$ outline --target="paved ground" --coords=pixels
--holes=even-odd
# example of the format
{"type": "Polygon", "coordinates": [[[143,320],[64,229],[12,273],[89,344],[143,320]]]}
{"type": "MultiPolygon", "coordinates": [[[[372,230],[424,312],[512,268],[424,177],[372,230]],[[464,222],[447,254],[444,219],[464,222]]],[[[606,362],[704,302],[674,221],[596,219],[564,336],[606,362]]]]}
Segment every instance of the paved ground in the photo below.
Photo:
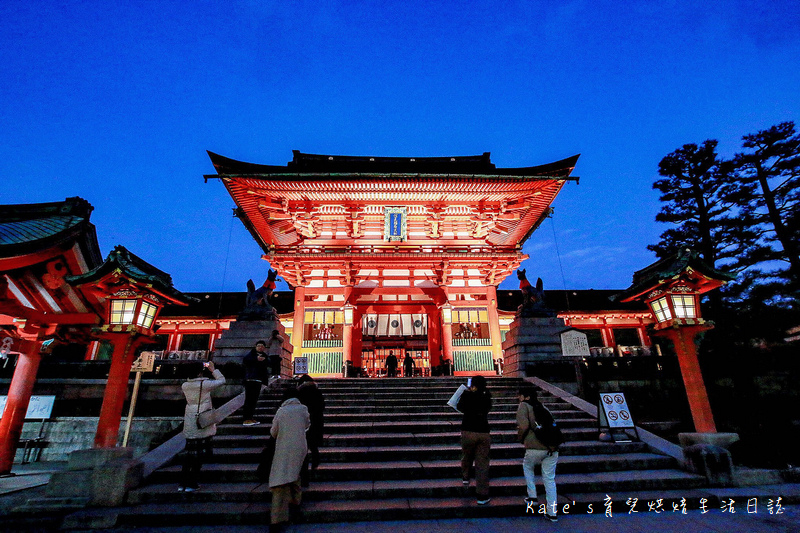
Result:
{"type": "MultiPolygon", "coordinates": [[[[715,509],[704,514],[699,511],[688,511],[686,515],[675,513],[664,514],[642,513],[632,515],[615,513],[609,518],[602,515],[575,515],[561,517],[557,523],[552,523],[541,517],[419,521],[366,522],[331,524],[313,524],[289,526],[285,533],[390,533],[434,532],[505,533],[531,531],[567,531],[574,533],[614,532],[619,533],[647,533],[676,531],[696,533],[713,532],[736,533],[800,533],[800,506],[782,507],[782,514],[770,514],[766,509],[750,514],[743,510],[731,515],[715,509]]],[[[220,527],[152,528],[134,530],[143,533],[170,532],[219,533],[220,527]]],[[[265,527],[224,527],[225,533],[264,533],[265,527]]]]}

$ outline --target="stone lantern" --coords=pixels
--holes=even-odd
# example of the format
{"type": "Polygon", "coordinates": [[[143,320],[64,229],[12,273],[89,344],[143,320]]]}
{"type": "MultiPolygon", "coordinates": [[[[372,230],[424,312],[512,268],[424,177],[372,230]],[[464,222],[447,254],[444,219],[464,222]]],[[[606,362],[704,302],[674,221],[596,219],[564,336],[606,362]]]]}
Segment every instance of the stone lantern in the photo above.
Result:
{"type": "Polygon", "coordinates": [[[136,256],[121,246],[117,246],[100,266],[83,274],[67,277],[67,281],[87,294],[92,294],[105,309],[105,323],[93,329],[93,333],[98,338],[110,342],[113,346],[110,369],[94,443],[96,448],[116,447],[123,405],[126,398],[129,376],[138,346],[152,341],[156,329],[155,320],[165,304],[186,305],[192,300],[173,288],[171,277],[136,256]]]}
{"type": "Polygon", "coordinates": [[[706,442],[724,446],[739,438],[733,434],[718,434],[697,357],[696,340],[699,333],[713,328],[713,323],[702,319],[698,297],[732,280],[736,276],[716,270],[705,264],[696,252],[688,248],[636,272],[633,277],[633,285],[615,298],[623,302],[642,301],[648,305],[655,318],[653,335],[666,338],[673,342],[681,371],[696,432],[693,442],[706,442]]]}

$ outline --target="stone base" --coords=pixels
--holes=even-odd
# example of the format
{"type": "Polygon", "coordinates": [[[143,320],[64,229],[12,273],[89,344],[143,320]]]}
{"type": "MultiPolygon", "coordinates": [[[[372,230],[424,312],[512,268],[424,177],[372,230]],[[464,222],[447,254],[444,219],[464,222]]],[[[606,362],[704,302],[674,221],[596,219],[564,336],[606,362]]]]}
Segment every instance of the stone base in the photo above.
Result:
{"type": "MultiPolygon", "coordinates": [[[[230,327],[215,344],[213,355],[213,360],[217,367],[230,362],[241,363],[244,356],[248,354],[259,340],[268,342],[274,330],[278,330],[282,336],[286,339],[285,328],[278,320],[270,321],[237,321],[231,323],[230,327]]],[[[285,353],[290,345],[287,339],[284,345],[285,353]]],[[[282,356],[286,359],[286,353],[282,356]]]]}
{"type": "Polygon", "coordinates": [[[46,488],[46,497],[28,500],[21,509],[71,510],[84,505],[115,506],[122,504],[128,491],[142,483],[144,466],[141,461],[133,459],[134,450],[130,448],[93,448],[72,452],[69,456],[67,470],[53,474],[46,488]]]}
{"type": "Polygon", "coordinates": [[[689,432],[678,434],[679,444],[684,448],[697,444],[708,444],[726,449],[732,444],[741,439],[737,433],[710,433],[689,432]]]}
{"type": "Polygon", "coordinates": [[[511,377],[526,377],[525,372],[526,364],[531,362],[558,359],[563,358],[560,334],[567,329],[564,320],[556,317],[538,318],[532,317],[530,318],[516,318],[512,323],[503,345],[504,355],[504,375],[511,377]]]}

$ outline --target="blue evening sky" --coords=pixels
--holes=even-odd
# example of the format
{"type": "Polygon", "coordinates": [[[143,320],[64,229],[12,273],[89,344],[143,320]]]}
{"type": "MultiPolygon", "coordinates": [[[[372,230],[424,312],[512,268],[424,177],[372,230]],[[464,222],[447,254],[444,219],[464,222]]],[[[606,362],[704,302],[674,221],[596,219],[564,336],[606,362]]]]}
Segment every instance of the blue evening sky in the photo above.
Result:
{"type": "MultiPolygon", "coordinates": [[[[684,144],[716,138],[725,157],[738,150],[741,136],[787,120],[800,121],[800,4],[795,0],[677,2],[581,0],[573,1],[269,1],[119,2],[6,0],[0,22],[0,204],[47,202],[78,195],[90,201],[103,255],[119,243],[173,276],[177,289],[187,291],[244,290],[248,277],[262,282],[268,270],[258,247],[231,211],[235,205],[219,181],[203,182],[203,174],[214,174],[205,150],[257,164],[286,164],[293,149],[314,153],[393,156],[445,156],[490,153],[498,168],[536,165],[582,153],[575,173],[581,184],[568,183],[554,203],[555,213],[526,243],[528,277],[542,276],[546,288],[621,289],[629,285],[632,273],[656,259],[646,249],[667,227],[653,220],[661,205],[652,186],[660,158],[684,144]]],[[[511,275],[500,287],[516,288],[516,277],[511,275]]]]}

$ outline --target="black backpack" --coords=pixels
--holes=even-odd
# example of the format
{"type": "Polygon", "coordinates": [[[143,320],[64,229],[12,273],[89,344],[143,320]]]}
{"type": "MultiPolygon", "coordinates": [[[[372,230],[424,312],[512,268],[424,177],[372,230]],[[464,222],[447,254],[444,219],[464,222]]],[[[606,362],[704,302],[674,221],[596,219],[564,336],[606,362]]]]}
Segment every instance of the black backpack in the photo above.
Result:
{"type": "Polygon", "coordinates": [[[539,441],[552,452],[557,451],[559,446],[564,442],[564,437],[561,431],[549,410],[539,402],[535,402],[530,405],[532,405],[538,428],[534,427],[533,431],[539,441]]]}

